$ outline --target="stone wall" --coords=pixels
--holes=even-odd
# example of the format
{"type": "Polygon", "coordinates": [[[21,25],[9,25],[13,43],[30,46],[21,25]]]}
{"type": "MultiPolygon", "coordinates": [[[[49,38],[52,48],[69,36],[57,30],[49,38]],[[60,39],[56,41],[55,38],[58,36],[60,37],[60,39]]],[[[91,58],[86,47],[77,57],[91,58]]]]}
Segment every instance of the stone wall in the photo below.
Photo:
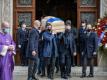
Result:
{"type": "Polygon", "coordinates": [[[107,0],[100,0],[100,16],[101,18],[104,17],[105,12],[107,12],[107,0]]]}
{"type": "MultiPolygon", "coordinates": [[[[103,50],[105,51],[99,51],[98,60],[99,71],[101,69],[103,71],[107,72],[107,50],[103,50]]],[[[103,18],[105,14],[106,12],[107,14],[107,0],[100,0],[100,17],[103,18]]]]}
{"type": "Polygon", "coordinates": [[[13,0],[0,0],[0,25],[1,27],[1,22],[6,21],[8,21],[11,27],[11,29],[10,33],[12,34],[13,29],[12,31],[13,27],[13,0]]]}

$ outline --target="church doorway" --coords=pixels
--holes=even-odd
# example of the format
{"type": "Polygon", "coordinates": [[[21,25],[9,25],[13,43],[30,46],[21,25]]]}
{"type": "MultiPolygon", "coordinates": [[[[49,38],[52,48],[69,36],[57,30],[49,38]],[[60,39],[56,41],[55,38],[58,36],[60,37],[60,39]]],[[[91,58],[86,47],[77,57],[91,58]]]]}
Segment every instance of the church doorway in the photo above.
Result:
{"type": "Polygon", "coordinates": [[[40,19],[41,16],[53,16],[58,17],[64,20],[65,22],[65,20],[70,19],[71,20],[73,25],[76,27],[77,27],[77,1],[75,0],[36,0],[36,18],[39,19],[40,19]]]}
{"type": "MultiPolygon", "coordinates": [[[[31,28],[33,25],[34,20],[37,19],[41,19],[42,16],[55,16],[60,18],[65,21],[65,20],[69,19],[71,20],[74,27],[78,29],[80,26],[81,20],[86,20],[90,23],[92,24],[95,23],[95,22],[99,16],[99,13],[100,9],[99,11],[100,7],[99,9],[100,4],[100,0],[14,0],[13,3],[13,9],[14,7],[13,12],[13,36],[16,43],[17,43],[17,30],[19,27],[19,22],[24,20],[26,22],[27,26],[27,28],[31,28]]],[[[15,50],[17,51],[17,55],[15,57],[16,65],[19,65],[20,63],[20,57],[18,48],[15,50]]],[[[80,54],[79,54],[75,57],[75,61],[76,65],[80,65],[80,54]]],[[[95,64],[96,66],[97,64],[97,59],[96,57],[95,64]]]]}

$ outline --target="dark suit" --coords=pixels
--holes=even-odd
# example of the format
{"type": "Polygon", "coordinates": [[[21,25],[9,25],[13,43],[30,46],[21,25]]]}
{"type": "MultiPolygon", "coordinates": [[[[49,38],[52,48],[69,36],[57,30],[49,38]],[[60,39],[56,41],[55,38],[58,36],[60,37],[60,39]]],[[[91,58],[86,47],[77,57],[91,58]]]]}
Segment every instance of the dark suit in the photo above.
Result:
{"type": "Polygon", "coordinates": [[[82,58],[83,64],[83,70],[82,71],[83,75],[86,75],[86,68],[89,60],[90,71],[90,75],[93,75],[94,70],[93,65],[94,60],[93,60],[95,55],[92,54],[95,52],[97,52],[98,42],[98,38],[96,33],[95,32],[91,32],[89,33],[88,31],[85,37],[85,41],[84,44],[85,42],[84,46],[82,58]]]}
{"type": "Polygon", "coordinates": [[[17,36],[18,41],[18,45],[21,45],[20,52],[21,50],[21,56],[20,54],[21,60],[21,64],[23,65],[27,65],[26,52],[28,40],[28,33],[29,33],[27,29],[24,29],[24,30],[21,28],[19,28],[17,33],[19,34],[17,35],[18,37],[17,36]]]}
{"type": "Polygon", "coordinates": [[[79,38],[78,36],[79,40],[79,52],[81,56],[79,57],[81,57],[80,62],[82,66],[82,51],[83,53],[85,42],[84,44],[86,35],[86,29],[83,29],[83,27],[80,27],[79,32],[79,38]]]}
{"type": "Polygon", "coordinates": [[[38,49],[39,37],[39,33],[37,29],[35,28],[33,28],[30,32],[29,37],[27,49],[27,55],[26,55],[29,61],[28,74],[28,80],[31,78],[34,78],[35,76],[35,74],[38,68],[39,59],[38,58],[38,49]],[[36,51],[37,55],[36,53],[36,56],[34,56],[32,55],[32,51],[36,51]]]}
{"type": "Polygon", "coordinates": [[[44,77],[45,74],[42,69],[43,66],[44,68],[43,64],[44,60],[43,59],[43,49],[44,45],[43,34],[45,31],[45,30],[41,32],[39,38],[39,51],[38,49],[39,53],[39,57],[40,61],[39,61],[38,74],[42,74],[44,77]]]}
{"type": "Polygon", "coordinates": [[[58,49],[59,49],[60,65],[61,71],[61,77],[69,76],[71,71],[71,60],[73,56],[73,53],[76,52],[76,47],[74,37],[72,33],[73,32],[65,32],[61,40],[60,41],[60,45],[58,49]]]}
{"type": "MultiPolygon", "coordinates": [[[[74,37],[76,46],[76,50],[78,51],[78,42],[77,44],[78,40],[77,42],[78,35],[78,31],[76,27],[72,26],[71,29],[71,31],[74,37]]],[[[73,57],[72,58],[72,66],[75,66],[76,64],[75,58],[76,60],[75,56],[73,57]]]]}

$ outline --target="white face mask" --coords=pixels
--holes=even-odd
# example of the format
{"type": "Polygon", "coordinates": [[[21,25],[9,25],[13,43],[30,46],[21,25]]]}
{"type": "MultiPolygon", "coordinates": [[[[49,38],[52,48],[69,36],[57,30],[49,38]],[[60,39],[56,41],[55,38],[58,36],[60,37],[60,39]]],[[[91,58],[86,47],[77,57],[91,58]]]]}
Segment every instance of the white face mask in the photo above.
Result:
{"type": "Polygon", "coordinates": [[[6,33],[10,33],[10,28],[6,28],[2,29],[3,32],[6,33]]]}
{"type": "Polygon", "coordinates": [[[81,26],[86,27],[86,24],[84,23],[81,24],[83,25],[81,26]]]}
{"type": "Polygon", "coordinates": [[[71,29],[71,26],[66,26],[65,28],[69,30],[71,29]]]}
{"type": "Polygon", "coordinates": [[[23,23],[22,28],[25,29],[26,27],[25,23],[24,25],[23,23]]]}

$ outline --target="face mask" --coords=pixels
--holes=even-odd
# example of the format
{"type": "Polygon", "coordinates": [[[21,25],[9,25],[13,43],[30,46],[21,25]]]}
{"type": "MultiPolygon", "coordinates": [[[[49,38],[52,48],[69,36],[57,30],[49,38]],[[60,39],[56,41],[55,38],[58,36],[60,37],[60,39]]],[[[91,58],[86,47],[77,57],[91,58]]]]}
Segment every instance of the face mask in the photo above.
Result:
{"type": "Polygon", "coordinates": [[[23,23],[22,28],[26,28],[26,25],[24,24],[23,23]]]}
{"type": "Polygon", "coordinates": [[[86,27],[86,24],[84,23],[81,24],[83,25],[81,26],[86,27]]]}
{"type": "Polygon", "coordinates": [[[87,32],[90,32],[91,30],[92,29],[87,29],[87,32]]]}
{"type": "Polygon", "coordinates": [[[8,28],[4,28],[3,31],[5,33],[10,33],[10,29],[8,28]]]}
{"type": "Polygon", "coordinates": [[[65,32],[70,32],[71,30],[70,29],[66,29],[65,32]]]}
{"type": "Polygon", "coordinates": [[[66,26],[66,29],[69,30],[71,29],[71,26],[66,26]]]}
{"type": "Polygon", "coordinates": [[[50,32],[52,30],[50,29],[46,29],[50,32]]]}

